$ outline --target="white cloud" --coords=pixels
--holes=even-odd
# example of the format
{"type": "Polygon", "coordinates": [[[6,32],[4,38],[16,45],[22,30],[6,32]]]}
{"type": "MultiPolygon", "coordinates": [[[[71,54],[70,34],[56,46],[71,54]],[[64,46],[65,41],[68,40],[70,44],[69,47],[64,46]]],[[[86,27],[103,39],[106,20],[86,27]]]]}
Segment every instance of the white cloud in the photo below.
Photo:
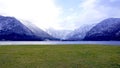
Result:
{"type": "Polygon", "coordinates": [[[108,1],[104,0],[85,0],[77,7],[79,7],[79,11],[77,11],[67,16],[66,17],[63,22],[65,21],[66,23],[67,21],[66,26],[67,24],[70,28],[71,27],[77,28],[85,24],[91,24],[98,23],[104,19],[112,17],[120,17],[120,11],[119,7],[120,5],[118,4],[120,1],[114,0],[106,0],[108,1]],[[72,25],[68,25],[70,24],[72,24],[72,25]]]}
{"type": "Polygon", "coordinates": [[[59,8],[55,5],[54,0],[0,0],[0,4],[2,4],[3,6],[0,5],[0,13],[4,15],[6,15],[13,16],[18,18],[27,20],[31,21],[35,24],[41,28],[46,28],[51,26],[56,27],[58,26],[56,22],[58,22],[58,17],[60,13],[61,12],[59,8]]]}
{"type": "MultiPolygon", "coordinates": [[[[80,25],[85,24],[92,24],[97,23],[104,19],[108,17],[106,14],[107,13],[102,12],[99,8],[99,6],[100,6],[102,5],[97,5],[97,2],[99,1],[95,0],[87,0],[81,4],[80,7],[80,8],[84,9],[82,11],[78,16],[78,20],[80,25]]],[[[106,8],[105,6],[104,9],[106,8]]],[[[77,23],[77,25],[78,25],[78,24],[77,23]]]]}
{"type": "MultiPolygon", "coordinates": [[[[77,28],[82,25],[84,24],[88,24],[97,23],[106,18],[113,17],[120,17],[119,0],[85,0],[81,2],[80,3],[78,7],[71,7],[67,10],[65,7],[66,5],[63,6],[59,5],[56,6],[55,0],[0,0],[0,14],[14,16],[18,18],[28,20],[32,22],[41,28],[50,28],[50,27],[58,29],[73,29],[77,28]]],[[[76,5],[78,5],[77,3],[76,5]]]]}

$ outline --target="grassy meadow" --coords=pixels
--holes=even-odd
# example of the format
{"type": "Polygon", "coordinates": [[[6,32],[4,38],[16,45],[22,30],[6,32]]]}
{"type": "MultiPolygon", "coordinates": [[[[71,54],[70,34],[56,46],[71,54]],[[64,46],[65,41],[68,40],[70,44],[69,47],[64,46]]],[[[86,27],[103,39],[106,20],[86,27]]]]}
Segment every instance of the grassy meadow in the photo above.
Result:
{"type": "Polygon", "coordinates": [[[56,45],[39,45],[24,45],[18,46],[12,45],[0,46],[0,68],[120,68],[120,46],[116,46],[98,45],[83,45],[79,44],[81,45],[56,45]]]}

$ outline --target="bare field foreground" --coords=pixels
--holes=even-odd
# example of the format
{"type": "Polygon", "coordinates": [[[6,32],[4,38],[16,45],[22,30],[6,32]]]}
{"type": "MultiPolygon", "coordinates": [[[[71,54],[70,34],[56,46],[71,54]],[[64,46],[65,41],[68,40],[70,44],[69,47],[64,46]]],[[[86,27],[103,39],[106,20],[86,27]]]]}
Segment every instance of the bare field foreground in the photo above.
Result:
{"type": "Polygon", "coordinates": [[[53,46],[49,45],[40,45],[42,46],[34,45],[28,45],[16,46],[11,45],[7,46],[1,45],[0,48],[0,68],[120,68],[120,46],[116,46],[102,45],[86,45],[78,44],[76,45],[56,45],[58,46],[54,45],[53,46]]]}

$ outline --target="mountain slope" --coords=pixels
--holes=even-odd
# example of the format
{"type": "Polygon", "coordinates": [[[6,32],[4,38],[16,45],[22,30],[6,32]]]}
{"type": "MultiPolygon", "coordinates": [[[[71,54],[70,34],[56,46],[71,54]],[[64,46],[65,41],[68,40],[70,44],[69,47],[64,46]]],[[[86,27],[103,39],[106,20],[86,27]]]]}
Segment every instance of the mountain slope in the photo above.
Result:
{"type": "Polygon", "coordinates": [[[67,35],[67,39],[65,40],[78,41],[83,40],[86,35],[86,33],[96,24],[91,24],[93,25],[84,25],[77,29],[76,29],[72,32],[67,35]]]}
{"type": "Polygon", "coordinates": [[[108,18],[110,19],[106,19],[102,21],[92,28],[86,35],[85,39],[83,40],[96,40],[94,41],[102,40],[120,40],[120,18],[108,18]]]}
{"type": "Polygon", "coordinates": [[[4,40],[17,41],[33,41],[37,40],[42,41],[40,40],[45,40],[45,38],[41,36],[42,37],[37,36],[34,32],[35,31],[33,31],[20,22],[20,21],[13,17],[10,17],[0,16],[0,40],[4,40]]]}
{"type": "Polygon", "coordinates": [[[46,32],[39,28],[35,25],[28,21],[25,21],[21,20],[22,23],[27,27],[37,36],[42,38],[46,40],[60,40],[56,38],[54,38],[54,37],[50,35],[46,32]]]}

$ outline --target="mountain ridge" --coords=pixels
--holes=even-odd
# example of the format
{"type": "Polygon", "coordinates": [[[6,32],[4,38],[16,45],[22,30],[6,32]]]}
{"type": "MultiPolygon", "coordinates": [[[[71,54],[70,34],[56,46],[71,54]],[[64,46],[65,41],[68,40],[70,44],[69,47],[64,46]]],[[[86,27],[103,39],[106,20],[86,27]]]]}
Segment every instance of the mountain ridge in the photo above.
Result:
{"type": "MultiPolygon", "coordinates": [[[[50,40],[54,40],[53,36],[52,38],[49,36],[47,37],[43,37],[43,35],[41,36],[38,35],[28,27],[26,26],[17,19],[13,17],[5,16],[0,16],[0,40],[2,41],[6,41],[4,40],[9,41],[39,41],[50,40]]],[[[45,34],[47,35],[47,33],[42,33],[45,34]]],[[[42,30],[41,33],[43,32],[42,30]]]]}
{"type": "Polygon", "coordinates": [[[49,29],[43,30],[39,28],[30,22],[28,21],[23,20],[19,20],[14,17],[4,16],[0,16],[0,40],[3,41],[45,41],[49,40],[54,41],[107,41],[116,40],[120,40],[120,18],[109,18],[105,19],[100,22],[96,24],[86,25],[81,26],[83,27],[78,27],[80,28],[73,30],[75,31],[69,30],[61,30],[49,29]]]}
{"type": "Polygon", "coordinates": [[[107,19],[106,19],[102,21],[92,28],[87,34],[84,40],[92,40],[101,41],[108,40],[106,41],[113,40],[120,40],[120,18],[109,18],[107,19]]]}

